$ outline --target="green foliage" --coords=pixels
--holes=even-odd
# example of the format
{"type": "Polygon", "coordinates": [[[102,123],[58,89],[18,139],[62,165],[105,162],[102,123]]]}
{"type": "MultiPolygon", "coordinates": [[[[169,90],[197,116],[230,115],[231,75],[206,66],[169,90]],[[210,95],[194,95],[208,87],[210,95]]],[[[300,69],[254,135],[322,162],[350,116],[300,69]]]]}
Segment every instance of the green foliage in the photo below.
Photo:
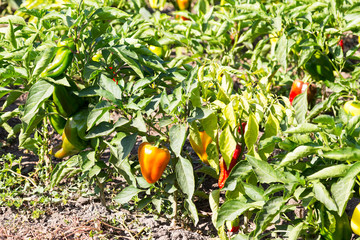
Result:
{"type": "MultiPolygon", "coordinates": [[[[222,239],[227,239],[225,222],[240,218],[243,227],[233,239],[262,239],[272,237],[295,239],[336,239],[336,230],[341,222],[346,223],[345,207],[350,199],[358,196],[359,153],[360,117],[347,115],[342,108],[345,101],[358,97],[360,69],[358,61],[359,43],[343,49],[338,44],[340,40],[359,35],[360,4],[349,1],[263,1],[223,0],[217,6],[214,1],[197,0],[192,11],[179,11],[169,14],[148,8],[144,1],[69,1],[64,4],[35,1],[33,7],[26,2],[14,14],[0,18],[0,24],[5,24],[0,33],[0,95],[4,100],[0,114],[0,125],[8,134],[9,138],[19,135],[19,145],[39,156],[38,169],[47,192],[56,189],[64,179],[76,176],[79,181],[95,185],[93,189],[105,206],[107,184],[114,181],[114,176],[122,176],[128,185],[116,189],[114,201],[126,208],[132,200],[139,210],[155,211],[177,220],[189,216],[195,225],[200,221],[196,202],[201,188],[205,178],[219,178],[219,157],[223,157],[227,167],[231,166],[237,144],[241,146],[238,162],[232,169],[222,189],[212,189],[208,197],[213,214],[212,220],[222,239]],[[69,134],[85,144],[79,153],[56,164],[50,156],[48,143],[54,133],[49,127],[50,115],[66,117],[77,130],[69,134]],[[171,151],[171,160],[159,181],[149,185],[141,175],[135,152],[140,139],[144,141],[161,144],[171,151]],[[58,49],[57,43],[66,38],[74,40],[73,60],[57,77],[46,77],[43,73],[58,49]],[[199,166],[196,155],[189,153],[187,138],[201,130],[213,138],[206,150],[209,166],[199,166]],[[291,104],[287,97],[292,82],[297,79],[312,82],[318,89],[314,103],[308,101],[308,92],[300,93],[291,104]],[[77,118],[76,113],[62,114],[53,90],[59,87],[64,90],[62,97],[71,96],[79,101],[81,116],[77,118]],[[161,57],[149,50],[149,46],[163,47],[165,54],[161,57]],[[296,208],[307,209],[306,215],[288,217],[296,208]],[[22,96],[26,97],[26,104],[7,109],[22,96]],[[22,123],[10,128],[8,121],[12,118],[19,118],[22,123]],[[244,134],[238,130],[241,123],[247,123],[244,134]],[[176,14],[190,18],[186,20],[177,19],[176,14]],[[276,227],[272,234],[268,232],[269,227],[276,227]],[[250,228],[250,222],[256,223],[256,228],[250,228]]],[[[25,176],[21,174],[21,160],[6,156],[1,158],[0,190],[16,189],[21,185],[38,187],[33,175],[25,176]],[[14,168],[14,161],[18,161],[18,168],[14,168]]],[[[33,217],[38,218],[42,213],[34,210],[33,217]]]]}

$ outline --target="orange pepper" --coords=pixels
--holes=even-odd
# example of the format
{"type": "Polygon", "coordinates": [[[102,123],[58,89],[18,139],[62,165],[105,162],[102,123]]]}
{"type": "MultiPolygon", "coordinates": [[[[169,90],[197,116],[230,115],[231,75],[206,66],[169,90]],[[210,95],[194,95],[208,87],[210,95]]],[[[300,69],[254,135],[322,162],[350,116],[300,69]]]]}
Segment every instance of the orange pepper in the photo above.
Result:
{"type": "Polygon", "coordinates": [[[167,166],[170,160],[170,154],[167,149],[159,148],[147,142],[143,142],[140,146],[138,150],[138,156],[140,164],[141,172],[143,176],[148,183],[152,184],[159,180],[167,166]]]}
{"type": "Polygon", "coordinates": [[[212,139],[205,131],[201,131],[203,132],[199,132],[199,133],[201,140],[201,145],[197,145],[194,140],[190,136],[190,143],[192,147],[199,157],[205,164],[209,164],[207,159],[208,157],[207,153],[206,152],[207,146],[211,143],[212,139]]]}
{"type": "Polygon", "coordinates": [[[177,0],[177,4],[180,10],[184,10],[188,9],[190,4],[190,0],[177,0]]]}

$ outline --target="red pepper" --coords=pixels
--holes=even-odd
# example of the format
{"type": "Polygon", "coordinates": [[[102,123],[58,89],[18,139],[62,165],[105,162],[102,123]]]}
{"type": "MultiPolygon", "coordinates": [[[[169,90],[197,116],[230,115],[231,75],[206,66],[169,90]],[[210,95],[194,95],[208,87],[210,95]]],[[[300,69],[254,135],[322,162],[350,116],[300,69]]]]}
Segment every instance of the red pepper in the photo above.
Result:
{"type": "MultiPolygon", "coordinates": [[[[237,144],[236,148],[233,154],[232,160],[231,160],[229,168],[227,168],[226,164],[222,157],[220,159],[220,173],[218,181],[218,185],[221,190],[224,186],[225,182],[229,175],[232,169],[236,164],[237,163],[240,156],[241,152],[242,149],[240,144],[237,144]]],[[[243,123],[239,126],[238,131],[240,134],[244,134],[245,129],[246,125],[246,122],[241,122],[243,123]]]]}
{"type": "Polygon", "coordinates": [[[341,39],[338,43],[338,44],[342,49],[344,52],[344,46],[343,39],[341,39]]]}
{"type": "Polygon", "coordinates": [[[292,106],[292,103],[295,97],[300,94],[304,92],[307,88],[307,98],[308,102],[311,102],[313,99],[316,93],[316,88],[312,83],[309,87],[309,83],[304,83],[303,81],[299,80],[295,80],[292,85],[292,87],[289,96],[289,100],[292,106]]]}
{"type": "Polygon", "coordinates": [[[232,221],[226,221],[226,225],[228,232],[234,232],[232,233],[238,232],[240,228],[239,224],[240,224],[239,218],[237,218],[232,221]]]}

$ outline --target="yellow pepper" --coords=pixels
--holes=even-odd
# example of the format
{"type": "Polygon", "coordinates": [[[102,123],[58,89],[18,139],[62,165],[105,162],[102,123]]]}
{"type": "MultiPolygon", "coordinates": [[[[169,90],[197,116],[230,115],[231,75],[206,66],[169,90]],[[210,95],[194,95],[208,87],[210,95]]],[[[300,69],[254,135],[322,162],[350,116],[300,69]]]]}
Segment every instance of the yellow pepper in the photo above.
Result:
{"type": "Polygon", "coordinates": [[[190,137],[190,143],[192,147],[199,157],[205,164],[209,164],[208,159],[207,161],[208,156],[206,152],[207,146],[211,143],[212,139],[205,131],[201,131],[203,132],[199,132],[201,143],[200,145],[196,144],[195,140],[190,137]]]}

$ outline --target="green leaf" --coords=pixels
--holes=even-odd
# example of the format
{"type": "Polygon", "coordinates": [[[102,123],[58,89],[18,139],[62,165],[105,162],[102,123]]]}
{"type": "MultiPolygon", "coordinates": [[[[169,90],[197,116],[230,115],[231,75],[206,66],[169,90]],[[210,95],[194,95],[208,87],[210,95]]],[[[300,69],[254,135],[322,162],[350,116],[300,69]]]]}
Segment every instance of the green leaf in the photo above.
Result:
{"type": "Polygon", "coordinates": [[[294,227],[289,233],[289,239],[287,240],[298,240],[300,236],[300,234],[303,228],[305,223],[303,222],[300,223],[295,226],[297,227],[294,227]]]}
{"type": "Polygon", "coordinates": [[[242,161],[238,163],[237,163],[231,171],[228,177],[222,190],[234,191],[236,187],[237,181],[240,178],[247,176],[252,170],[252,168],[248,161],[242,161]]]}
{"type": "Polygon", "coordinates": [[[141,113],[142,112],[138,111],[136,116],[133,120],[131,124],[132,127],[136,128],[139,132],[144,132],[144,134],[147,130],[147,126],[144,120],[144,118],[141,113]]]}
{"type": "Polygon", "coordinates": [[[177,157],[180,157],[181,152],[186,139],[186,126],[182,124],[177,124],[179,125],[173,125],[170,129],[169,133],[170,139],[170,147],[177,157]]]}
{"type": "MultiPolygon", "coordinates": [[[[265,131],[262,137],[261,136],[261,140],[264,140],[273,137],[277,135],[280,129],[279,121],[275,118],[271,112],[270,113],[266,122],[265,127],[265,131]]],[[[274,150],[275,146],[275,143],[272,143],[264,147],[264,144],[261,149],[261,153],[270,153],[274,150]]],[[[267,156],[268,158],[268,155],[267,156]]]]}
{"type": "Polygon", "coordinates": [[[7,16],[0,18],[0,24],[9,24],[9,22],[10,20],[13,24],[26,25],[26,23],[24,19],[22,17],[13,15],[7,15],[7,16]]]}
{"type": "Polygon", "coordinates": [[[90,18],[92,18],[92,20],[110,20],[119,19],[117,20],[123,19],[127,19],[129,16],[129,14],[117,8],[111,7],[101,7],[96,10],[90,18]]]}
{"type": "Polygon", "coordinates": [[[54,55],[56,48],[47,46],[43,52],[42,53],[41,57],[37,62],[32,74],[33,77],[37,77],[47,68],[50,63],[54,55]]]}
{"type": "Polygon", "coordinates": [[[294,100],[293,101],[293,106],[295,110],[295,117],[297,121],[300,124],[304,124],[308,106],[307,97],[307,91],[304,91],[304,92],[296,96],[294,100]]]}
{"type": "Polygon", "coordinates": [[[299,159],[306,157],[311,154],[316,154],[319,149],[319,147],[305,146],[299,146],[291,152],[288,153],[284,158],[279,165],[279,167],[282,167],[287,165],[299,159]]]}
{"type": "Polygon", "coordinates": [[[259,233],[264,231],[268,227],[275,217],[279,215],[283,206],[286,204],[286,200],[282,197],[277,197],[271,199],[264,204],[256,220],[256,233],[260,234],[259,233]]]}
{"type": "Polygon", "coordinates": [[[144,191],[133,186],[129,186],[124,189],[118,194],[116,195],[114,199],[117,203],[122,204],[128,203],[133,197],[139,195],[137,194],[144,191]]]}
{"type": "Polygon", "coordinates": [[[232,156],[236,147],[237,143],[232,133],[232,131],[229,125],[226,125],[225,129],[224,129],[220,135],[219,145],[220,147],[220,151],[225,162],[227,167],[229,167],[231,162],[232,156]]]}
{"type": "Polygon", "coordinates": [[[282,176],[280,171],[276,171],[270,164],[264,161],[256,159],[255,157],[246,154],[246,158],[252,167],[258,178],[261,183],[268,183],[279,182],[284,184],[285,180],[284,176],[282,176]]]}
{"type": "Polygon", "coordinates": [[[13,26],[11,21],[9,18],[8,22],[9,22],[7,31],[5,37],[5,39],[9,41],[11,44],[13,49],[17,49],[17,43],[15,35],[13,26]]]}
{"type": "Polygon", "coordinates": [[[216,222],[218,214],[219,205],[220,195],[220,190],[216,189],[218,190],[215,190],[211,191],[209,198],[209,203],[212,213],[212,222],[214,226],[216,226],[216,222]]]}
{"type": "Polygon", "coordinates": [[[193,220],[194,224],[195,227],[199,221],[198,213],[197,210],[196,206],[193,201],[187,198],[186,200],[185,198],[185,206],[188,211],[189,211],[191,219],[193,220]]]}
{"type": "MultiPolygon", "coordinates": [[[[135,134],[127,135],[124,133],[119,132],[112,140],[112,143],[115,143],[115,148],[110,148],[112,154],[117,158],[119,162],[121,162],[129,155],[133,148],[136,142],[137,135],[135,134]]],[[[108,144],[109,146],[111,145],[109,144],[108,144]]]]}
{"type": "Polygon", "coordinates": [[[340,217],[344,213],[347,203],[349,200],[353,191],[354,186],[355,184],[355,180],[357,176],[360,172],[360,162],[358,162],[351,166],[351,167],[343,178],[339,179],[338,182],[334,183],[331,187],[331,192],[334,199],[338,207],[338,212],[340,217]]]}
{"type": "Polygon", "coordinates": [[[25,104],[24,111],[24,115],[22,119],[25,123],[29,123],[30,119],[36,114],[40,105],[47,99],[52,95],[54,88],[51,84],[45,81],[38,81],[30,88],[29,95],[25,104]]]}
{"type": "Polygon", "coordinates": [[[264,203],[263,201],[248,203],[246,203],[240,200],[229,200],[224,203],[220,208],[218,212],[218,218],[217,218],[215,227],[218,228],[222,226],[225,222],[226,220],[231,221],[250,209],[260,209],[263,207],[264,203]]]}
{"type": "Polygon", "coordinates": [[[176,178],[182,192],[186,194],[188,198],[188,199],[192,199],[195,189],[195,183],[193,171],[193,167],[190,161],[180,156],[176,164],[175,168],[176,178]]]}
{"type": "Polygon", "coordinates": [[[325,158],[341,161],[359,161],[360,159],[360,149],[349,147],[345,147],[347,148],[338,149],[330,151],[324,152],[321,156],[325,158]]]}
{"type": "Polygon", "coordinates": [[[116,128],[124,125],[128,123],[129,122],[127,119],[121,118],[114,124],[106,122],[102,122],[96,126],[92,128],[89,132],[85,137],[85,139],[89,139],[98,137],[107,136],[111,134],[116,128]]]}
{"type": "Polygon", "coordinates": [[[317,125],[309,123],[304,123],[299,125],[295,127],[293,127],[284,132],[290,134],[308,133],[318,132],[321,131],[321,127],[320,129],[317,125]]]}
{"type": "Polygon", "coordinates": [[[325,179],[330,178],[335,178],[344,176],[351,167],[351,165],[339,164],[337,164],[337,165],[326,167],[322,169],[311,175],[307,176],[307,180],[325,179]]]}
{"type": "MultiPolygon", "coordinates": [[[[247,124],[247,129],[244,136],[246,145],[250,152],[250,150],[255,147],[253,146],[256,144],[259,132],[259,126],[255,117],[254,114],[251,113],[247,124]]],[[[233,149],[235,149],[234,147],[233,149]]]]}
{"type": "Polygon", "coordinates": [[[81,171],[81,169],[79,167],[79,163],[80,157],[77,155],[76,155],[67,160],[68,161],[58,163],[53,170],[50,177],[50,184],[51,188],[52,188],[58,184],[63,179],[68,176],[70,176],[76,173],[81,171]]]}
{"type": "Polygon", "coordinates": [[[313,183],[313,191],[316,199],[325,205],[325,207],[329,210],[334,211],[338,211],[338,209],[336,205],[334,200],[331,197],[329,193],[326,188],[321,182],[316,181],[314,182],[313,183]]]}
{"type": "Polygon", "coordinates": [[[314,119],[313,120],[314,123],[319,123],[327,125],[333,126],[335,125],[335,121],[333,116],[325,115],[320,115],[314,119]]]}

